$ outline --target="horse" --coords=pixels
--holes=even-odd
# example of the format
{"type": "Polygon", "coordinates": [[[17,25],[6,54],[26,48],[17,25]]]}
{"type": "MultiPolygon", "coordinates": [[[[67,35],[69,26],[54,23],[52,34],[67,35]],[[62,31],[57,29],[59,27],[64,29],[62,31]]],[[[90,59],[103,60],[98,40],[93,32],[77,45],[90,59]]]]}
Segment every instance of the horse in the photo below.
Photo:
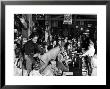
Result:
{"type": "MultiPolygon", "coordinates": [[[[48,51],[48,52],[43,55],[41,55],[40,60],[42,61],[40,62],[42,66],[41,67],[39,70],[39,71],[41,74],[48,65],[49,61],[53,60],[57,60],[55,59],[57,58],[59,54],[64,53],[64,47],[62,46],[63,47],[58,46],[54,48],[48,51]]],[[[66,68],[67,67],[63,66],[63,64],[62,62],[62,66],[65,70],[66,68]]],[[[65,61],[65,58],[64,59],[65,61]]],[[[61,60],[62,60],[62,59],[61,58],[61,60]]],[[[58,61],[59,61],[59,60],[58,59],[58,61]]]]}
{"type": "Polygon", "coordinates": [[[46,53],[44,53],[44,54],[40,56],[40,62],[42,66],[41,67],[39,70],[40,73],[43,72],[43,71],[47,66],[49,62],[51,59],[55,60],[57,56],[61,51],[61,48],[58,46],[50,50],[46,53]]]}

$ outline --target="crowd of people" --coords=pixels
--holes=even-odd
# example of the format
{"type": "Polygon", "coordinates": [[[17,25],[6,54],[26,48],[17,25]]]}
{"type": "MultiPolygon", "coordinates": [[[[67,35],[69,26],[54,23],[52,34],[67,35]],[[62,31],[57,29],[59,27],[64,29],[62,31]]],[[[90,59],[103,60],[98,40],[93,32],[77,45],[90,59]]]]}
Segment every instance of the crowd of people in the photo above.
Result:
{"type": "Polygon", "coordinates": [[[61,15],[57,14],[56,15],[52,15],[44,14],[46,15],[40,14],[15,14],[14,17],[14,51],[15,55],[14,62],[14,66],[15,72],[14,70],[15,75],[24,76],[90,76],[97,75],[97,62],[96,64],[97,58],[97,25],[96,15],[72,15],[72,16],[70,20],[72,21],[71,24],[66,23],[62,23],[64,22],[62,18],[65,18],[65,15],[61,15]],[[79,21],[73,20],[72,18],[79,19],[79,21]],[[84,20],[88,18],[88,21],[84,20]],[[81,17],[83,19],[80,21],[81,17]]]}
{"type": "Polygon", "coordinates": [[[18,68],[22,70],[21,72],[23,77],[25,75],[24,72],[25,71],[27,76],[32,76],[36,75],[41,76],[64,76],[67,72],[68,74],[66,75],[77,76],[89,76],[96,75],[97,71],[96,70],[97,66],[96,62],[97,52],[96,41],[89,36],[87,35],[88,36],[83,35],[78,38],[67,39],[69,38],[67,37],[63,37],[65,38],[58,37],[58,39],[52,39],[48,45],[47,44],[46,42],[42,42],[42,44],[39,44],[38,40],[40,35],[35,32],[33,32],[28,40],[26,39],[22,39],[22,35],[21,35],[17,38],[16,38],[14,43],[15,45],[14,49],[15,53],[15,56],[14,65],[18,68]]]}

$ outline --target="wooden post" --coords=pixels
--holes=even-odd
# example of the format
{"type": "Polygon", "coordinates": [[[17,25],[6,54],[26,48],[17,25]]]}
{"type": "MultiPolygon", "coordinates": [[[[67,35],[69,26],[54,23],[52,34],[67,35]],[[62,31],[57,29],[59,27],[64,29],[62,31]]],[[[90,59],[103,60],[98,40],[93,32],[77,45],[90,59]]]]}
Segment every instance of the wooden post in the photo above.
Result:
{"type": "Polygon", "coordinates": [[[29,23],[28,34],[28,38],[31,34],[32,30],[32,14],[29,14],[28,17],[29,23]]]}

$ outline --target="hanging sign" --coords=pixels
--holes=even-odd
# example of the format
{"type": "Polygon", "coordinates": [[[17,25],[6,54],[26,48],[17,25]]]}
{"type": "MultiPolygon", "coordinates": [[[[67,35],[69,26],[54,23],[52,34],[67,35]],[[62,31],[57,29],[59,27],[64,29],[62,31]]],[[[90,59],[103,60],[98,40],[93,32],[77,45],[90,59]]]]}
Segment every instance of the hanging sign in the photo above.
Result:
{"type": "Polygon", "coordinates": [[[64,19],[63,24],[72,24],[72,15],[70,14],[64,14],[64,19]]]}

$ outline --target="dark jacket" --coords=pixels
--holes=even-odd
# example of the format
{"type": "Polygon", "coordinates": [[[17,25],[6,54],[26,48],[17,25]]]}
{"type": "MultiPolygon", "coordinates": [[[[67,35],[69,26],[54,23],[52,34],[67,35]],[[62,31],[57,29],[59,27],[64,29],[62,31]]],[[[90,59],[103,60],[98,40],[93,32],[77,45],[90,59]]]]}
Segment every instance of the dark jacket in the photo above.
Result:
{"type": "Polygon", "coordinates": [[[32,55],[36,53],[42,53],[42,49],[41,48],[37,43],[33,43],[32,40],[28,41],[24,46],[24,51],[26,55],[32,55]]]}

